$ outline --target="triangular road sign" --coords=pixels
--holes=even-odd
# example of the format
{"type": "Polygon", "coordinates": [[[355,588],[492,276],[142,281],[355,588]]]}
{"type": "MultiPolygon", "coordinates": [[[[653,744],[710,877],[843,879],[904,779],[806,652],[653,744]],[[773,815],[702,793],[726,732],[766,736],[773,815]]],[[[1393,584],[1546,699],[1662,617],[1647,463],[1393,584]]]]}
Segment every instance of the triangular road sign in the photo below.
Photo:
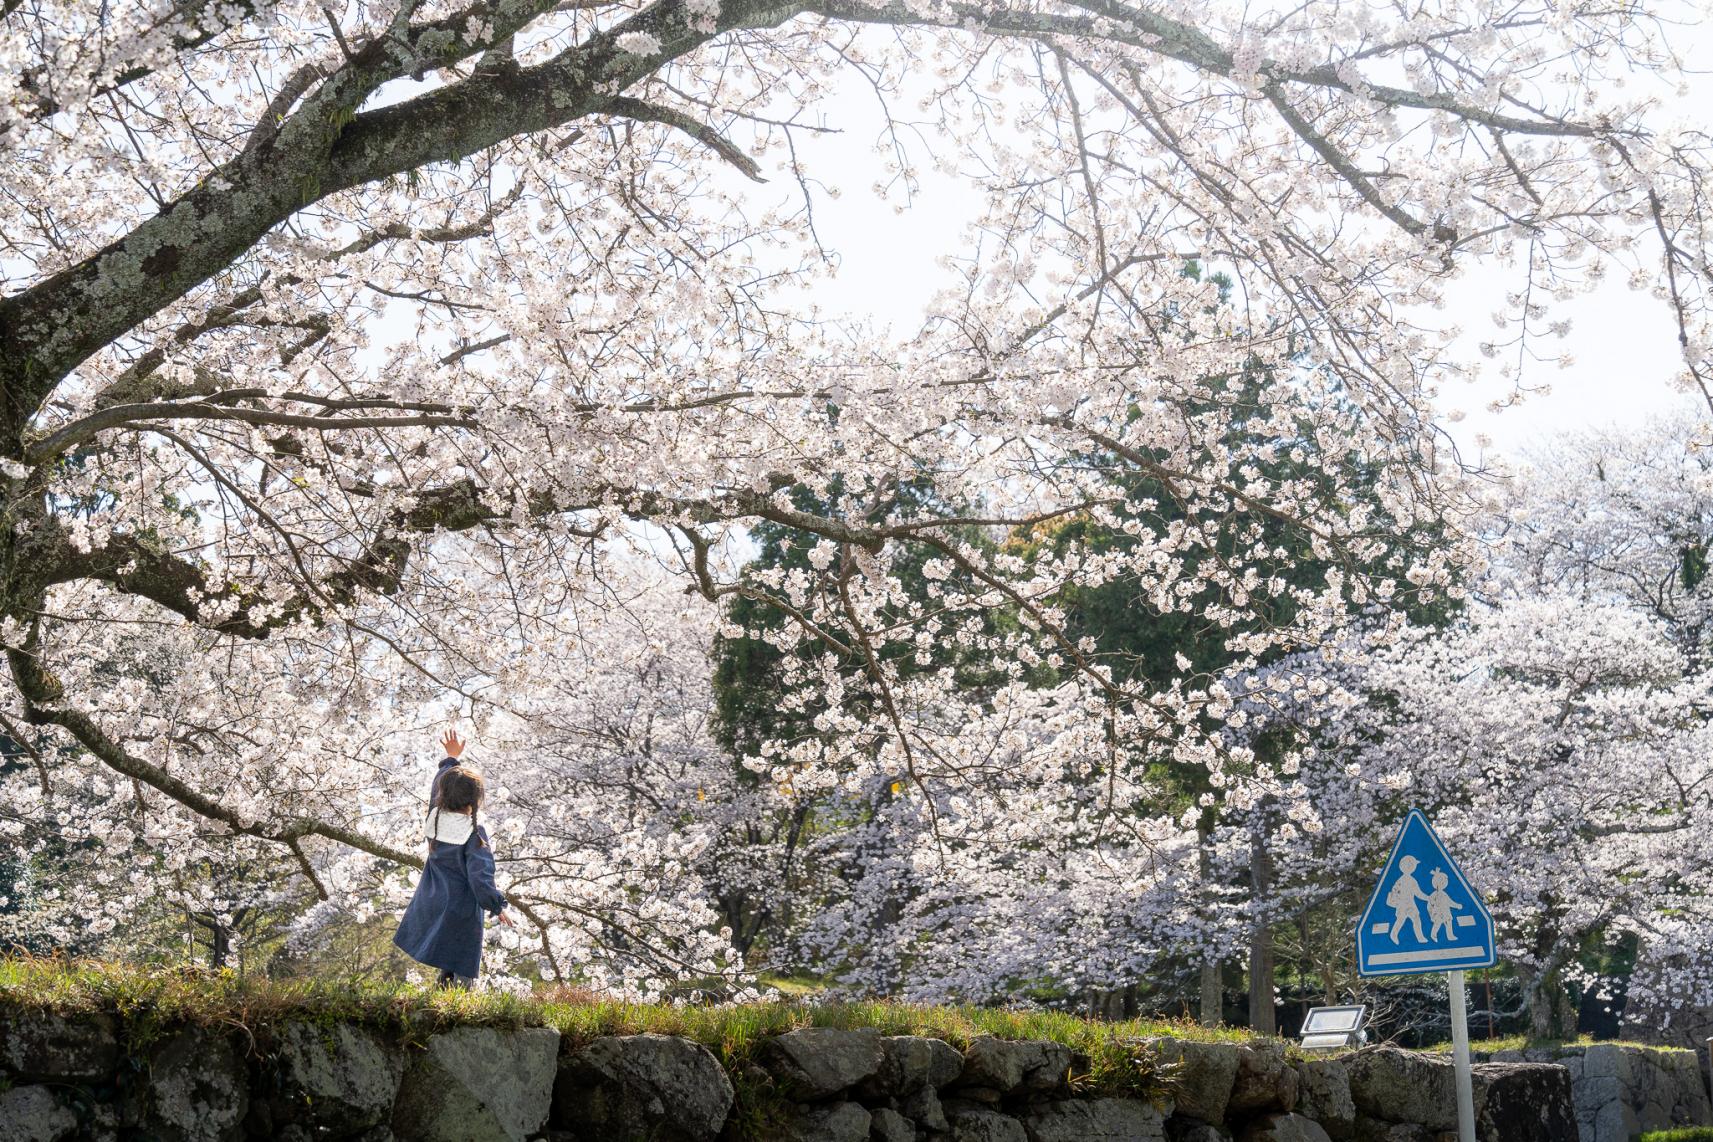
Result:
{"type": "Polygon", "coordinates": [[[1362,977],[1452,971],[1491,966],[1495,963],[1494,925],[1490,914],[1419,809],[1412,809],[1401,827],[1387,863],[1357,928],[1358,971],[1362,977]]]}

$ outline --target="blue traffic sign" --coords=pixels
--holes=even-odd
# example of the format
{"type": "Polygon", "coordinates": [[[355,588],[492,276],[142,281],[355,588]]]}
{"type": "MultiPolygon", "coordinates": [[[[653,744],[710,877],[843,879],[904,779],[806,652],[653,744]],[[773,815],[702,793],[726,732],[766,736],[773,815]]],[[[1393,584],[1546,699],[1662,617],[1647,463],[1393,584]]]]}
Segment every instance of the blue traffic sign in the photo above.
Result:
{"type": "Polygon", "coordinates": [[[1490,914],[1420,810],[1412,809],[1401,827],[1389,859],[1359,923],[1357,934],[1358,971],[1362,977],[1452,971],[1491,966],[1495,963],[1494,925],[1490,914]]]}

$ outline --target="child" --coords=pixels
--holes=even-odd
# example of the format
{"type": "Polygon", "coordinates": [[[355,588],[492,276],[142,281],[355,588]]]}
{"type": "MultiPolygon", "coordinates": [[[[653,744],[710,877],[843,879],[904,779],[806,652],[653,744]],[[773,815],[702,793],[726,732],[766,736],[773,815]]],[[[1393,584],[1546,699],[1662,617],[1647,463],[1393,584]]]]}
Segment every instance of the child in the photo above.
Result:
{"type": "Polygon", "coordinates": [[[424,826],[428,856],[418,885],[394,938],[394,944],[414,959],[439,970],[438,986],[470,987],[479,971],[484,911],[495,913],[501,925],[513,926],[505,910],[507,901],[494,884],[495,863],[486,833],[475,818],[485,795],[481,774],[463,765],[442,768],[435,785],[435,797],[424,826]]]}

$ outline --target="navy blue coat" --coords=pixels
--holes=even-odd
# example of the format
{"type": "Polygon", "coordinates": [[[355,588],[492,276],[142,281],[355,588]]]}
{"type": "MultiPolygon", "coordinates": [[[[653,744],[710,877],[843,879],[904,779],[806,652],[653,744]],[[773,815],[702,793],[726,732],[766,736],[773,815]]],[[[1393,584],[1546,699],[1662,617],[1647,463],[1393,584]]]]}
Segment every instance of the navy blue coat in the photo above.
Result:
{"type": "Polygon", "coordinates": [[[484,911],[499,914],[508,903],[495,884],[495,864],[485,829],[474,828],[468,815],[431,811],[424,831],[429,838],[440,838],[433,844],[414,895],[395,935],[394,944],[418,962],[461,976],[474,977],[479,974],[484,911]]]}

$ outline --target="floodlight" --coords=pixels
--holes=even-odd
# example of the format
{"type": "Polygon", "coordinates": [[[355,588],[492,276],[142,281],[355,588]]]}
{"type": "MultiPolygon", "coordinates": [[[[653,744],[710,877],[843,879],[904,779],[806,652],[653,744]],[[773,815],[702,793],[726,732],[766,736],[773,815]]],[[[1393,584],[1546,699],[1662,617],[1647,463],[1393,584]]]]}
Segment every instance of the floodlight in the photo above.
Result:
{"type": "Polygon", "coordinates": [[[1300,1046],[1306,1049],[1330,1049],[1361,1045],[1368,1038],[1362,1028],[1366,1011],[1366,1005],[1347,1005],[1312,1008],[1307,1015],[1302,1026],[1300,1046]]]}

